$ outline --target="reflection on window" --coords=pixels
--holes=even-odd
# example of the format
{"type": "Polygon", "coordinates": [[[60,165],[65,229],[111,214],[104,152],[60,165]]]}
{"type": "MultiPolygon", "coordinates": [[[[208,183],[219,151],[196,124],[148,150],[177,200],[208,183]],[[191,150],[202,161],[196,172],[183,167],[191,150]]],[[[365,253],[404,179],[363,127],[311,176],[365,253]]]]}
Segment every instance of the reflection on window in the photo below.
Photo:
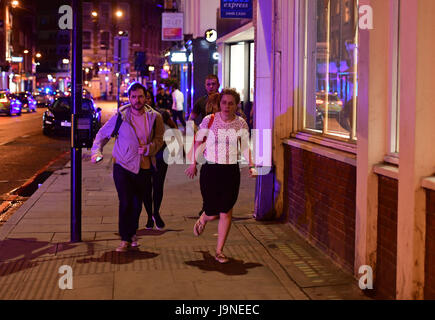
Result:
{"type": "Polygon", "coordinates": [[[356,112],[357,82],[358,12],[357,8],[358,0],[306,0],[306,6],[305,75],[304,128],[314,130],[334,137],[356,140],[356,112]]]}

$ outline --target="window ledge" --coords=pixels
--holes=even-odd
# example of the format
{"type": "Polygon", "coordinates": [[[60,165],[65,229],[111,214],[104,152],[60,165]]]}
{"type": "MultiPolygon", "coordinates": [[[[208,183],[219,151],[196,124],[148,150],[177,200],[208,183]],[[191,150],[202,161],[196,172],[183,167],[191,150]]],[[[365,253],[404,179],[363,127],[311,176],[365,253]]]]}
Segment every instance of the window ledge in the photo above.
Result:
{"type": "Polygon", "coordinates": [[[390,153],[384,157],[384,161],[390,164],[398,166],[399,164],[399,154],[397,153],[390,153]]]}
{"type": "Polygon", "coordinates": [[[429,189],[435,191],[435,177],[433,176],[431,177],[429,177],[423,178],[422,183],[422,187],[426,189],[429,189]]]}
{"type": "Polygon", "coordinates": [[[351,153],[356,155],[357,151],[356,148],[356,144],[338,140],[332,139],[324,136],[320,136],[305,132],[300,132],[294,133],[290,137],[305,141],[324,146],[328,148],[331,148],[346,152],[347,153],[351,153]]]}
{"type": "Polygon", "coordinates": [[[326,147],[315,143],[294,138],[288,139],[282,139],[283,143],[291,146],[315,153],[319,155],[349,164],[356,167],[356,155],[352,154],[353,153],[346,152],[339,150],[334,149],[330,147],[326,147]]]}
{"type": "Polygon", "coordinates": [[[373,167],[373,169],[376,174],[388,177],[392,179],[398,180],[399,176],[399,168],[393,165],[387,164],[378,164],[373,167]]]}

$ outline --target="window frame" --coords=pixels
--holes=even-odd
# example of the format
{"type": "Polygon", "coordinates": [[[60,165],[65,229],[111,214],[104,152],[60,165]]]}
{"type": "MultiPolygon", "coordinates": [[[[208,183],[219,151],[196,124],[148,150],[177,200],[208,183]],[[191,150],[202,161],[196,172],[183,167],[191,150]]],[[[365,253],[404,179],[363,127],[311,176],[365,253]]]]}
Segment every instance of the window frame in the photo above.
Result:
{"type": "MultiPolygon", "coordinates": [[[[307,102],[307,91],[308,93],[307,81],[309,74],[308,66],[309,56],[308,48],[309,42],[308,40],[310,29],[315,31],[317,35],[317,23],[310,26],[308,21],[309,17],[308,0],[299,0],[295,9],[295,15],[297,18],[296,24],[298,27],[298,37],[295,44],[297,48],[298,53],[295,57],[295,65],[298,66],[297,75],[295,78],[301,89],[297,90],[295,96],[295,105],[298,106],[295,110],[294,117],[294,129],[292,136],[306,141],[310,141],[330,147],[349,152],[356,153],[356,147],[357,143],[356,134],[356,118],[357,120],[356,104],[353,108],[352,130],[349,135],[349,138],[341,137],[324,131],[320,132],[316,130],[305,127],[306,119],[306,115],[305,110],[307,102]]],[[[355,51],[356,56],[355,76],[358,77],[359,41],[359,34],[360,30],[358,29],[356,35],[357,45],[355,51]]],[[[358,28],[358,21],[359,16],[357,8],[354,16],[356,27],[358,28]]],[[[355,0],[357,2],[356,9],[358,5],[359,0],[355,0]]],[[[335,8],[329,8],[335,12],[335,8]]]]}
{"type": "Polygon", "coordinates": [[[390,57],[389,76],[390,90],[388,100],[389,107],[388,140],[387,152],[384,161],[398,165],[399,159],[399,137],[400,123],[399,125],[400,117],[400,26],[401,28],[400,19],[400,10],[401,0],[391,0],[391,15],[392,27],[390,33],[390,57]]]}

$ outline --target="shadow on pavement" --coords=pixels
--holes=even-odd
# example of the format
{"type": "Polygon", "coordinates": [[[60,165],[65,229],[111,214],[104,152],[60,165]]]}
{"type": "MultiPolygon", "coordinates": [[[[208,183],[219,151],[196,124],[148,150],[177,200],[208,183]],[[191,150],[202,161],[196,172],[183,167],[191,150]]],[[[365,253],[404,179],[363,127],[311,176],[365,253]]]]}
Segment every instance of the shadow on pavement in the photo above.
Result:
{"type": "MultiPolygon", "coordinates": [[[[250,220],[254,220],[254,218],[250,217],[234,217],[233,215],[232,220],[233,221],[241,221],[250,220]]],[[[200,217],[198,216],[186,216],[185,218],[192,220],[196,220],[200,217]]]]}
{"type": "Polygon", "coordinates": [[[9,238],[0,242],[0,277],[4,276],[37,266],[39,262],[31,260],[43,257],[41,256],[48,254],[54,254],[74,248],[77,246],[67,243],[63,243],[55,244],[44,241],[37,241],[36,238],[29,238],[17,239],[9,238]]]}
{"type": "Polygon", "coordinates": [[[203,260],[189,261],[183,262],[188,265],[197,267],[202,270],[207,271],[215,271],[220,272],[226,275],[243,275],[247,274],[249,269],[257,267],[262,266],[262,264],[256,263],[246,263],[241,260],[237,260],[229,257],[229,262],[224,264],[219,263],[209,252],[205,251],[195,251],[203,254],[203,260]]]}
{"type": "Polygon", "coordinates": [[[137,235],[138,236],[160,236],[168,232],[180,232],[185,230],[183,229],[170,229],[160,230],[152,229],[150,230],[144,229],[140,230],[138,230],[137,235]]]}
{"type": "Polygon", "coordinates": [[[130,251],[120,253],[115,251],[111,251],[103,253],[99,258],[90,258],[78,259],[76,263],[82,264],[96,262],[101,263],[108,262],[119,265],[124,264],[128,264],[133,262],[136,260],[142,260],[151,259],[156,257],[160,254],[145,251],[141,251],[138,249],[134,249],[136,250],[131,249],[130,251]]]}

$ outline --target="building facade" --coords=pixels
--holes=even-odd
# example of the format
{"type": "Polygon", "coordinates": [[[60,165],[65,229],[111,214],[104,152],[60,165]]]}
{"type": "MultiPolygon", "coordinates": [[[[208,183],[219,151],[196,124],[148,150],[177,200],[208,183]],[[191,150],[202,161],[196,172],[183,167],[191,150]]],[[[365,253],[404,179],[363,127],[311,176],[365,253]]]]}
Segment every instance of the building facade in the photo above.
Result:
{"type": "Polygon", "coordinates": [[[85,73],[85,84],[95,97],[106,97],[110,99],[117,95],[117,75],[118,71],[117,60],[115,56],[116,44],[115,38],[122,33],[128,40],[127,54],[128,58],[123,65],[121,72],[122,81],[121,90],[125,91],[127,84],[133,80],[137,80],[145,84],[159,79],[159,72],[163,65],[162,52],[164,48],[161,39],[161,14],[163,10],[163,1],[157,0],[131,1],[115,1],[100,0],[96,1],[83,1],[83,65],[85,73]]]}
{"type": "Polygon", "coordinates": [[[36,68],[37,76],[37,88],[48,88],[55,90],[66,91],[71,80],[70,62],[71,52],[71,31],[67,29],[63,30],[59,28],[59,20],[63,14],[59,12],[59,8],[66,3],[59,0],[55,0],[50,2],[36,1],[37,11],[37,41],[36,48],[38,55],[36,68]]]}
{"type": "Polygon", "coordinates": [[[16,5],[12,5],[11,1],[0,1],[0,89],[6,89],[12,92],[33,91],[36,85],[35,72],[36,61],[35,40],[36,29],[35,8],[34,2],[30,1],[21,1],[16,5]]]}
{"type": "Polygon", "coordinates": [[[434,192],[435,155],[431,143],[435,137],[435,109],[431,104],[432,93],[435,88],[431,76],[435,70],[435,60],[431,52],[435,46],[435,39],[431,34],[435,28],[435,3],[429,0],[415,1],[393,0],[258,0],[255,28],[256,54],[256,87],[262,87],[255,93],[255,128],[273,130],[271,141],[273,169],[271,175],[258,178],[257,200],[264,200],[258,216],[271,212],[273,218],[286,222],[314,245],[322,250],[336,262],[359,278],[361,266],[370,266],[374,273],[374,297],[390,299],[431,299],[435,298],[434,221],[434,192]]]}

